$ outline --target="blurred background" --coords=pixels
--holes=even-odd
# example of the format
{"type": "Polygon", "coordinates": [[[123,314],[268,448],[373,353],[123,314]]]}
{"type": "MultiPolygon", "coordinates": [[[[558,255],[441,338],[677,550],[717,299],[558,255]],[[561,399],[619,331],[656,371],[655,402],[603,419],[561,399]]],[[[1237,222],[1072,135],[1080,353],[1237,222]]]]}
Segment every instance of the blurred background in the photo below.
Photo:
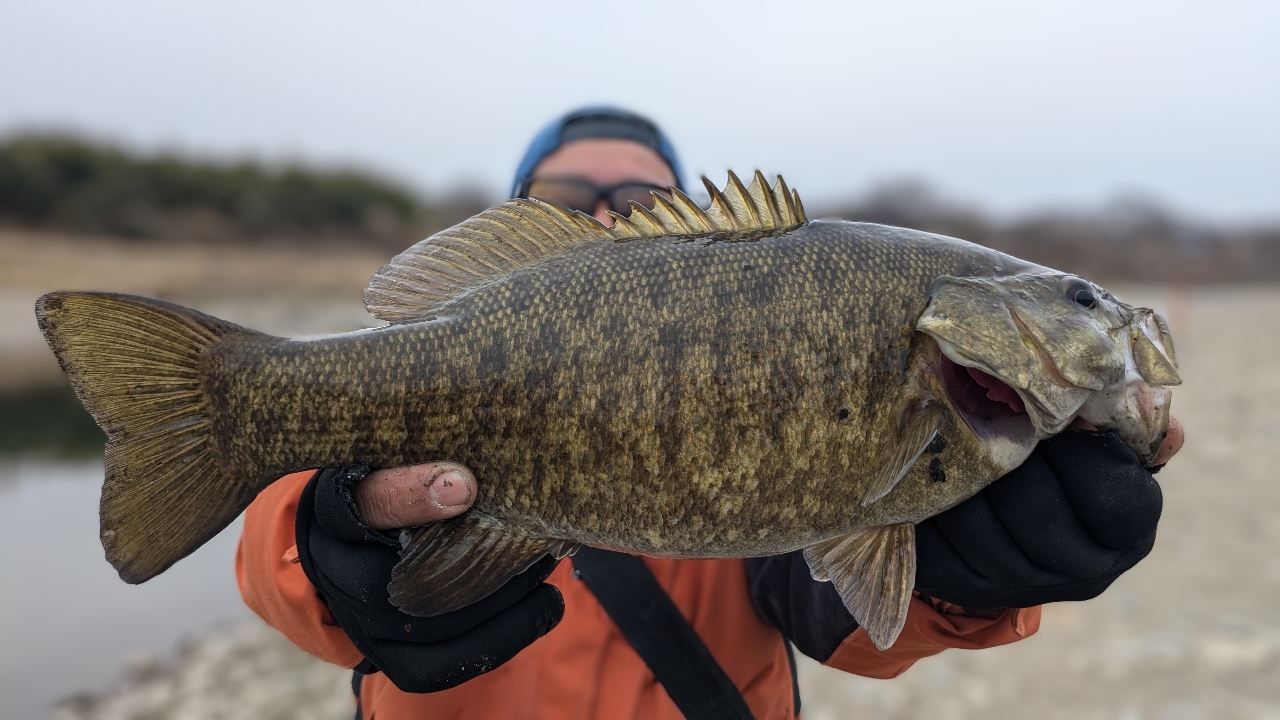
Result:
{"type": "Polygon", "coordinates": [[[723,183],[724,171],[782,173],[803,195],[812,214],[881,222],[951,234],[1100,281],[1124,300],[1157,308],[1173,323],[1184,380],[1174,410],[1188,428],[1188,447],[1162,474],[1166,509],[1154,553],[1097,600],[1047,608],[1041,633],[1012,647],[938,655],[889,682],[854,678],[804,662],[801,675],[806,718],[1280,718],[1280,494],[1272,480],[1280,460],[1280,137],[1280,5],[1268,2],[818,2],[650,3],[613,6],[573,1],[467,3],[0,1],[0,718],[348,717],[348,672],[315,663],[255,620],[240,601],[232,572],[237,525],[170,571],[141,587],[122,584],[104,560],[95,533],[103,438],[74,398],[33,322],[34,298],[53,289],[104,289],[164,297],[270,333],[304,335],[370,327],[359,295],[372,271],[405,246],[503,199],[524,144],[545,121],[582,103],[615,102],[649,114],[670,133],[690,172],[723,183]]]}

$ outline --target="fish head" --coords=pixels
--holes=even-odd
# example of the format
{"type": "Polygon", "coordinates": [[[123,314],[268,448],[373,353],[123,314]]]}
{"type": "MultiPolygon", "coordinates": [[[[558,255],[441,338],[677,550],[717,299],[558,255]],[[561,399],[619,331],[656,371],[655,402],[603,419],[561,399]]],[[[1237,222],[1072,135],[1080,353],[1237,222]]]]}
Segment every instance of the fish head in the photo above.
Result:
{"type": "Polygon", "coordinates": [[[1028,454],[1035,441],[1060,433],[1078,417],[1102,429],[1115,429],[1145,462],[1155,456],[1168,429],[1170,387],[1180,383],[1168,324],[1153,311],[1124,304],[1099,287],[1075,276],[1046,270],[996,277],[941,277],[932,285],[930,302],[915,326],[935,340],[941,352],[939,377],[947,399],[960,416],[988,443],[1011,445],[993,454],[1011,461],[1024,449],[1028,454]]]}

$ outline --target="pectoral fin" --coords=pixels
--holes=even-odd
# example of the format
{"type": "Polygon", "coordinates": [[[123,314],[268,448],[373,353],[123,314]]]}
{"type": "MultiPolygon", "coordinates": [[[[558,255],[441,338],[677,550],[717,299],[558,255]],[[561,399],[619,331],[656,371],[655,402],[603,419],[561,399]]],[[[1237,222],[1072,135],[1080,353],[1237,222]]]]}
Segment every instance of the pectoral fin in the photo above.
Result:
{"type": "Polygon", "coordinates": [[[576,551],[578,543],[530,536],[516,529],[507,527],[488,515],[472,510],[458,517],[402,533],[401,559],[393,570],[389,588],[391,602],[409,615],[431,617],[459,609],[482,599],[498,589],[512,577],[526,570],[546,553],[562,558],[576,551]]]}
{"type": "Polygon", "coordinates": [[[931,443],[941,428],[941,416],[936,407],[930,406],[919,411],[908,421],[896,443],[880,456],[877,474],[867,488],[861,503],[865,507],[885,496],[892,490],[931,443]]]}
{"type": "Polygon", "coordinates": [[[849,535],[822,542],[805,549],[804,554],[814,579],[833,583],[844,604],[878,649],[883,651],[891,647],[904,627],[914,587],[916,560],[914,524],[904,523],[867,528],[849,535]]]}

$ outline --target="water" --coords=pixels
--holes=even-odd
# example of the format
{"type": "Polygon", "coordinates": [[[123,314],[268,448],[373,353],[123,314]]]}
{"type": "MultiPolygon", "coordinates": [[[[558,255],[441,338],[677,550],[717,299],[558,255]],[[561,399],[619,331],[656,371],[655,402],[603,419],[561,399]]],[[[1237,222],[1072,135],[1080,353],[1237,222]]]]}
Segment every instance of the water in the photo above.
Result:
{"type": "Polygon", "coordinates": [[[240,599],[234,575],[234,556],[240,525],[238,521],[205,546],[157,578],[137,587],[123,583],[105,560],[97,536],[97,509],[102,477],[102,462],[7,461],[0,469],[0,691],[0,718],[42,718],[54,701],[81,691],[107,687],[119,678],[130,657],[169,654],[184,635],[251,614],[240,599]]]}
{"type": "MultiPolygon", "coordinates": [[[[65,384],[25,390],[0,386],[0,719],[43,717],[52,703],[69,695],[106,688],[118,681],[132,657],[171,655],[180,639],[219,624],[252,616],[240,599],[234,575],[234,556],[240,522],[161,575],[138,587],[124,584],[105,560],[98,538],[97,508],[102,478],[101,461],[15,461],[6,453],[43,453],[43,457],[101,457],[102,436],[65,384]]],[[[165,284],[196,266],[219,291],[215,299],[190,300],[191,305],[239,324],[287,337],[353,330],[376,324],[359,303],[361,287],[380,260],[377,255],[333,258],[288,255],[247,264],[239,249],[215,263],[204,257],[187,268],[164,266],[155,273],[165,284]],[[249,286],[226,285],[226,278],[242,278],[251,265],[271,281],[262,288],[305,281],[313,283],[311,295],[265,295],[249,286]]],[[[41,292],[66,284],[66,264],[55,258],[48,263],[50,273],[30,287],[0,289],[0,364],[10,376],[28,354],[36,359],[45,379],[59,376],[30,315],[33,300],[41,292]]],[[[121,285],[125,274],[113,280],[100,278],[88,284],[155,294],[156,290],[121,285]]],[[[137,280],[130,269],[128,283],[137,280]]],[[[172,247],[162,255],[171,259],[172,247]]]]}

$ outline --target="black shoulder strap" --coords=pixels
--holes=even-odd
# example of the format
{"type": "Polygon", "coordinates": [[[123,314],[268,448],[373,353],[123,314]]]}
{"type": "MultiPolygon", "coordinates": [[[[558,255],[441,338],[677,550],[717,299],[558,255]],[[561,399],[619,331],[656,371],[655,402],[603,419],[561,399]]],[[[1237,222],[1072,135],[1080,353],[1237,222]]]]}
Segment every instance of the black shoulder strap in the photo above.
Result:
{"type": "Polygon", "coordinates": [[[602,606],[649,668],[687,720],[753,720],[753,716],[743,696],[723,670],[640,557],[584,547],[571,558],[576,572],[592,591],[602,606]]]}

